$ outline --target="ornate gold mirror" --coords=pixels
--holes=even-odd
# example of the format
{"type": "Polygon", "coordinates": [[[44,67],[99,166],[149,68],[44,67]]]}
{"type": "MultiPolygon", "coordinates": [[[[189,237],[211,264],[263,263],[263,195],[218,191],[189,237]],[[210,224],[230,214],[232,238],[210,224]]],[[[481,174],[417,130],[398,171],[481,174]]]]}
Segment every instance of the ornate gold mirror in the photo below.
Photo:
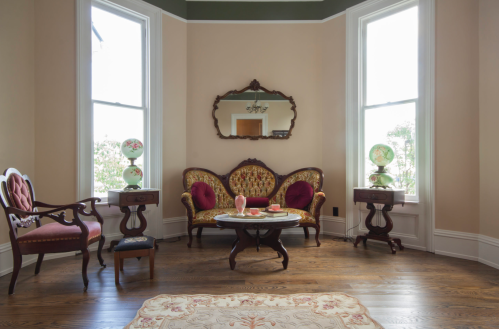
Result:
{"type": "Polygon", "coordinates": [[[253,140],[262,139],[288,139],[294,126],[297,115],[296,109],[296,105],[292,97],[288,97],[279,91],[270,91],[264,87],[255,79],[246,87],[240,90],[232,90],[221,96],[217,96],[213,106],[212,114],[217,132],[218,136],[223,139],[249,139],[253,140]]]}

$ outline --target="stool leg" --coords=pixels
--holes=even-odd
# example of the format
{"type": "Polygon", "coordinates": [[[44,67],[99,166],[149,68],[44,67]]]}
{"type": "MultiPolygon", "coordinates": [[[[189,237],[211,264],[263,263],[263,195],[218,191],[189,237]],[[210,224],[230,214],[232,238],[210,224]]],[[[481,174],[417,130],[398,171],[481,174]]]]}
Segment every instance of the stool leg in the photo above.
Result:
{"type": "Polygon", "coordinates": [[[150,275],[150,279],[153,279],[154,277],[154,262],[155,252],[155,248],[151,248],[150,250],[149,257],[150,275]]]}
{"type": "Polygon", "coordinates": [[[121,258],[120,256],[120,270],[123,271],[124,262],[124,258],[121,258]]]}
{"type": "Polygon", "coordinates": [[[114,260],[115,278],[115,284],[118,285],[119,283],[119,273],[120,257],[119,252],[114,252],[114,260]]]}

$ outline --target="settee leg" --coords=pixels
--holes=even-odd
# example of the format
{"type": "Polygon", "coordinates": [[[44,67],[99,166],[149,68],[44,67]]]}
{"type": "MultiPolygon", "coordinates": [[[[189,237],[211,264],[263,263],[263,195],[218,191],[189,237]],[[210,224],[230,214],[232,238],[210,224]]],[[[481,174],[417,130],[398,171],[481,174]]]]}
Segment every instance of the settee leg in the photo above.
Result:
{"type": "Polygon", "coordinates": [[[188,228],[188,232],[189,240],[187,245],[190,249],[191,247],[193,238],[192,231],[193,229],[190,225],[188,228]]]}
{"type": "Polygon", "coordinates": [[[200,239],[202,234],[203,228],[204,227],[199,227],[197,230],[197,238],[200,239]]]}
{"type": "Polygon", "coordinates": [[[307,238],[308,240],[309,236],[309,232],[308,227],[303,227],[304,232],[305,236],[305,238],[307,238]]]}
{"type": "Polygon", "coordinates": [[[317,246],[318,247],[320,247],[321,243],[319,239],[320,230],[320,226],[317,226],[315,227],[316,231],[315,238],[317,246]]]}

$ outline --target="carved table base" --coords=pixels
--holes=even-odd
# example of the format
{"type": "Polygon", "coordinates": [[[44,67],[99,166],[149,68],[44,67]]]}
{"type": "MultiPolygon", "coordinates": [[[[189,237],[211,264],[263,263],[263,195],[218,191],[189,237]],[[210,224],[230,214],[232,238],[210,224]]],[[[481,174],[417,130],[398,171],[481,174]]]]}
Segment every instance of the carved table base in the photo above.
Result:
{"type": "Polygon", "coordinates": [[[354,244],[355,248],[361,240],[365,246],[368,238],[370,239],[387,242],[390,247],[392,254],[396,254],[395,244],[397,244],[400,250],[405,250],[401,243],[401,240],[397,238],[391,238],[388,233],[393,229],[393,223],[391,219],[387,213],[393,209],[393,205],[385,205],[382,210],[383,217],[387,223],[384,227],[374,226],[372,224],[372,220],[376,212],[376,209],[373,203],[368,203],[366,208],[370,210],[370,212],[366,218],[365,223],[366,227],[369,229],[369,233],[362,235],[358,235],[354,244]]]}
{"type": "Polygon", "coordinates": [[[229,261],[231,270],[235,270],[236,263],[235,259],[238,253],[242,251],[248,247],[256,246],[258,252],[261,245],[265,245],[270,247],[277,252],[280,259],[281,255],[284,259],[282,263],[284,268],[287,269],[289,258],[287,251],[282,244],[282,241],[280,240],[280,236],[282,229],[270,229],[262,236],[259,235],[259,230],[257,230],[256,236],[252,236],[246,229],[237,228],[235,230],[238,238],[234,241],[232,250],[229,257],[229,261]]]}
{"type": "MultiPolygon", "coordinates": [[[[125,214],[120,224],[120,230],[123,235],[123,238],[131,237],[142,236],[147,226],[147,221],[142,212],[146,210],[146,205],[140,205],[137,209],[136,213],[138,218],[140,222],[140,226],[136,228],[130,228],[132,229],[127,228],[127,223],[130,218],[131,212],[130,208],[127,206],[120,207],[120,211],[125,214]]],[[[108,252],[112,251],[117,244],[118,244],[120,240],[112,240],[108,249],[108,252]]],[[[158,247],[155,240],[155,248],[157,251],[158,247]]]]}

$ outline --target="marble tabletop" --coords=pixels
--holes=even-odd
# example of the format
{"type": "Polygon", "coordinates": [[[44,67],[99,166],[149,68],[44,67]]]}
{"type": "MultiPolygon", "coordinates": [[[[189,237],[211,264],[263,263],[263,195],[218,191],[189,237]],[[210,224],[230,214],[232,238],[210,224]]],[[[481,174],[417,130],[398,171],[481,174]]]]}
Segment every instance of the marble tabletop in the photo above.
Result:
{"type": "Polygon", "coordinates": [[[269,223],[274,222],[278,222],[295,221],[301,219],[301,216],[296,214],[288,214],[288,216],[285,216],[276,218],[272,217],[272,218],[268,217],[261,219],[252,219],[241,217],[243,218],[235,218],[231,217],[230,218],[228,214],[221,214],[223,215],[218,215],[213,218],[217,221],[234,222],[256,222],[254,223],[264,222],[269,223]]]}

